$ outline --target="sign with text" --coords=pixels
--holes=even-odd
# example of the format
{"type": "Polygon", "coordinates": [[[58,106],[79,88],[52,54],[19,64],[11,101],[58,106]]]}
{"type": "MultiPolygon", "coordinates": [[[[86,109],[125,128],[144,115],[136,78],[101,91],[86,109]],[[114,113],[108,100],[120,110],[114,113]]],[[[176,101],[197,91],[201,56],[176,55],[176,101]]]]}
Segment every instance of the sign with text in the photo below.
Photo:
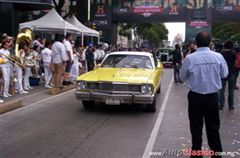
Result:
{"type": "Polygon", "coordinates": [[[212,12],[213,16],[212,15],[212,20],[240,20],[240,16],[235,16],[240,14],[240,0],[112,0],[112,6],[113,20],[117,22],[123,22],[136,23],[145,21],[146,22],[184,22],[190,13],[196,19],[205,19],[207,15],[205,14],[208,12],[212,12]]]}

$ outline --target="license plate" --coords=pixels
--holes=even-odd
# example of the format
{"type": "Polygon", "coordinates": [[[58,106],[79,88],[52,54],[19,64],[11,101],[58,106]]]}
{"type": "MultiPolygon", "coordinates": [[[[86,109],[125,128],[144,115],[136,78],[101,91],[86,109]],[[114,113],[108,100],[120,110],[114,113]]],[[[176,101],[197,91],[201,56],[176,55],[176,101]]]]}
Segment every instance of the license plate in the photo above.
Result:
{"type": "Polygon", "coordinates": [[[107,98],[106,100],[106,104],[109,105],[120,105],[120,99],[107,98]]]}

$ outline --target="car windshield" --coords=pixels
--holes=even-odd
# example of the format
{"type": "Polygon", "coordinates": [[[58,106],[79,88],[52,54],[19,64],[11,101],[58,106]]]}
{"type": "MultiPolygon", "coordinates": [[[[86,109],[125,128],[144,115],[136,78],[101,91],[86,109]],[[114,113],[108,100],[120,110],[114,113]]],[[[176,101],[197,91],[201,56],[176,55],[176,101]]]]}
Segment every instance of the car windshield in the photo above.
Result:
{"type": "Polygon", "coordinates": [[[117,54],[119,55],[109,55],[106,59],[102,64],[102,67],[109,67],[126,68],[136,68],[151,69],[153,68],[150,58],[148,56],[134,55],[129,55],[123,54],[125,55],[121,55],[117,54]]]}

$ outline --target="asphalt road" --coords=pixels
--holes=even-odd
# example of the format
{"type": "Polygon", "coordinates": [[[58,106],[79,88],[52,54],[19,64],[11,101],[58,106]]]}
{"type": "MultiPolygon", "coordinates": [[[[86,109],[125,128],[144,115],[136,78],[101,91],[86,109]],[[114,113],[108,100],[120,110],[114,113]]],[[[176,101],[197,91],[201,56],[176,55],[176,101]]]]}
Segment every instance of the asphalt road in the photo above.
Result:
{"type": "MultiPolygon", "coordinates": [[[[187,111],[187,101],[186,97],[188,91],[184,84],[177,84],[173,83],[172,74],[172,69],[166,69],[162,83],[162,88],[161,93],[157,98],[157,113],[146,113],[143,106],[136,105],[132,106],[114,106],[98,105],[92,110],[86,110],[82,107],[81,102],[75,99],[74,90],[52,97],[46,98],[17,110],[1,115],[0,116],[0,158],[117,158],[168,157],[177,157],[173,151],[180,150],[185,147],[190,147],[191,145],[187,111]],[[150,156],[148,152],[153,152],[164,153],[164,155],[150,156]]],[[[235,93],[236,110],[232,111],[224,110],[221,114],[221,134],[223,147],[225,151],[240,152],[240,108],[238,99],[239,95],[237,90],[235,93]]],[[[204,148],[208,147],[206,138],[204,135],[204,148]]]]}

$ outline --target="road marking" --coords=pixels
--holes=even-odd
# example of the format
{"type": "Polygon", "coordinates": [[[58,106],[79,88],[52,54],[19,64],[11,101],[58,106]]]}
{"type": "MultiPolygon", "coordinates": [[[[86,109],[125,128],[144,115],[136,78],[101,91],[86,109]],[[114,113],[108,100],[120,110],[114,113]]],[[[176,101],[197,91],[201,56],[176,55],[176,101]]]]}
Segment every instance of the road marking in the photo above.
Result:
{"type": "Polygon", "coordinates": [[[166,93],[166,95],[163,102],[160,110],[156,121],[154,127],[148,140],[148,142],[145,148],[145,150],[143,154],[142,158],[149,158],[151,157],[150,152],[152,152],[154,146],[158,133],[159,130],[161,125],[162,121],[166,108],[166,107],[169,97],[172,85],[173,85],[173,77],[170,82],[170,84],[166,93]]]}
{"type": "Polygon", "coordinates": [[[5,116],[10,115],[13,113],[15,113],[19,111],[21,111],[25,109],[33,106],[40,103],[51,100],[52,99],[53,99],[66,94],[71,92],[75,90],[76,89],[71,89],[73,90],[70,90],[66,92],[61,93],[57,95],[46,98],[34,103],[30,104],[31,105],[26,105],[22,107],[12,111],[8,112],[4,114],[1,114],[0,117],[1,118],[5,116]]]}

